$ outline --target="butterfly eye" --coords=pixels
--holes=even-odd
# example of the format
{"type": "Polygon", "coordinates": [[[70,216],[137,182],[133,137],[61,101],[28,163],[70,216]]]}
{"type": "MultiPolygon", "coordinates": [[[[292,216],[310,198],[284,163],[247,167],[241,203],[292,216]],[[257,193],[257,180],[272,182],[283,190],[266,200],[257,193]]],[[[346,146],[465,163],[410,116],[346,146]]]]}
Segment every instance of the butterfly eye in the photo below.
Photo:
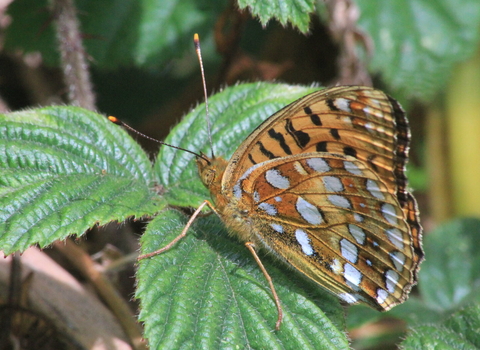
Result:
{"type": "Polygon", "coordinates": [[[207,168],[202,171],[201,176],[202,183],[206,186],[211,186],[214,182],[216,178],[216,170],[212,168],[207,168]]]}

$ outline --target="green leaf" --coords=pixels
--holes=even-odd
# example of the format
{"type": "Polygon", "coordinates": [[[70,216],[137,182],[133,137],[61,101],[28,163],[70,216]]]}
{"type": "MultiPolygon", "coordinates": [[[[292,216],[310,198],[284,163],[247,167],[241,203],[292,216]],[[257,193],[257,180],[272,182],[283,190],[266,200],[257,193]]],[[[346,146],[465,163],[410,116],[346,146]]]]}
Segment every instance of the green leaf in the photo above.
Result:
{"type": "Polygon", "coordinates": [[[429,305],[425,303],[423,299],[416,296],[412,294],[406,302],[402,304],[397,306],[391,310],[386,313],[382,314],[384,318],[385,317],[391,317],[395,318],[400,319],[408,323],[410,326],[415,325],[419,325],[427,323],[433,323],[445,318],[446,314],[442,310],[438,310],[432,309],[429,305]]]}
{"type": "Polygon", "coordinates": [[[456,309],[466,303],[478,298],[480,291],[480,257],[478,253],[478,238],[480,234],[480,220],[471,218],[453,221],[440,227],[425,237],[425,252],[426,260],[422,265],[419,278],[419,289],[424,302],[433,310],[441,312],[456,309]]]}
{"type": "Polygon", "coordinates": [[[315,1],[311,0],[299,0],[279,1],[257,0],[238,0],[238,4],[240,9],[248,8],[254,16],[258,17],[262,25],[266,26],[269,21],[274,18],[278,20],[284,27],[289,23],[296,27],[303,33],[307,33],[309,29],[310,17],[315,8],[315,1]]]}
{"type": "Polygon", "coordinates": [[[451,317],[445,321],[445,326],[451,329],[457,333],[463,335],[465,339],[473,344],[477,349],[480,348],[480,305],[475,303],[474,305],[470,305],[457,312],[451,317]]]}
{"type": "MultiPolygon", "coordinates": [[[[319,89],[280,84],[260,83],[251,83],[228,88],[209,99],[210,113],[210,118],[212,125],[212,136],[215,156],[223,156],[228,159],[246,137],[264,120],[284,106],[305,95],[319,89]]],[[[159,182],[166,190],[164,196],[170,204],[185,207],[191,206],[197,207],[206,199],[210,198],[209,192],[200,182],[194,155],[168,147],[161,147],[155,166],[155,170],[159,177],[159,182]]],[[[167,143],[196,152],[203,152],[210,156],[211,151],[207,135],[207,124],[205,116],[205,105],[201,104],[187,115],[172,131],[166,141],[167,143]]]]}
{"type": "MultiPolygon", "coordinates": [[[[133,1],[113,0],[80,0],[75,2],[81,26],[81,31],[86,39],[83,43],[96,65],[110,68],[135,64],[139,66],[164,66],[167,61],[175,57],[179,57],[192,47],[192,37],[195,32],[208,33],[219,15],[228,3],[224,0],[205,1],[187,0],[137,0],[133,1]]],[[[52,65],[58,63],[53,25],[54,15],[50,12],[47,0],[16,0],[9,6],[8,11],[13,20],[7,31],[5,46],[8,50],[20,49],[25,52],[40,51],[46,62],[52,65]]]]}
{"type": "Polygon", "coordinates": [[[371,323],[378,321],[384,314],[377,311],[367,306],[363,305],[354,305],[348,308],[347,321],[347,328],[350,330],[363,326],[364,324],[371,323]]]}
{"type": "MultiPolygon", "coordinates": [[[[249,252],[241,243],[230,239],[223,225],[214,215],[207,218],[198,219],[189,230],[187,236],[168,251],[152,258],[142,260],[137,275],[138,280],[137,297],[141,299],[141,310],[140,319],[145,322],[145,334],[152,349],[188,349],[192,348],[215,349],[233,348],[272,349],[350,349],[344,331],[343,309],[337,298],[312,286],[300,277],[292,279],[292,272],[285,274],[285,268],[278,269],[279,263],[261,255],[262,260],[273,280],[283,307],[284,318],[280,331],[274,332],[277,312],[268,284],[249,252]]],[[[149,251],[166,245],[177,236],[186,225],[186,217],[174,209],[163,212],[152,221],[142,238],[142,246],[149,251]]]]}
{"type": "Polygon", "coordinates": [[[124,131],[107,120],[104,116],[76,107],[50,107],[0,115],[0,246],[7,254],[17,250],[23,250],[36,243],[43,247],[71,234],[80,234],[96,224],[105,224],[113,220],[123,221],[128,217],[152,214],[161,209],[159,199],[150,190],[153,180],[150,162],[143,151],[124,131]]]}
{"type": "Polygon", "coordinates": [[[359,25],[372,39],[374,43],[374,51],[370,67],[373,71],[381,73],[383,80],[394,90],[397,97],[422,99],[429,100],[445,86],[455,64],[464,60],[471,56],[477,48],[480,34],[480,5],[478,0],[371,0],[356,0],[361,12],[359,25]]]}
{"type": "Polygon", "coordinates": [[[480,306],[476,304],[465,308],[455,313],[448,319],[440,324],[434,325],[417,326],[411,330],[411,334],[402,344],[402,349],[457,349],[466,350],[470,349],[474,350],[480,348],[480,306]]]}

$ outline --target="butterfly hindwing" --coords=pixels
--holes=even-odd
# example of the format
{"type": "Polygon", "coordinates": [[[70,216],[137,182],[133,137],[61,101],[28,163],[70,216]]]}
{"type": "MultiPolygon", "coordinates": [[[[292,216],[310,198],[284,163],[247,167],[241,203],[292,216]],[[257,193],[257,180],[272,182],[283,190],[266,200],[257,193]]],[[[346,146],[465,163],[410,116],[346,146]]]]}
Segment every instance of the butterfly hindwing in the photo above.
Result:
{"type": "Polygon", "coordinates": [[[414,263],[408,228],[397,200],[388,191],[377,175],[361,162],[350,156],[331,155],[326,153],[311,153],[270,160],[248,172],[238,181],[242,191],[240,201],[254,204],[250,208],[254,234],[258,235],[257,240],[277,256],[316,282],[350,303],[362,301],[382,310],[386,310],[399,303],[410,289],[414,280],[411,269],[414,263]]]}

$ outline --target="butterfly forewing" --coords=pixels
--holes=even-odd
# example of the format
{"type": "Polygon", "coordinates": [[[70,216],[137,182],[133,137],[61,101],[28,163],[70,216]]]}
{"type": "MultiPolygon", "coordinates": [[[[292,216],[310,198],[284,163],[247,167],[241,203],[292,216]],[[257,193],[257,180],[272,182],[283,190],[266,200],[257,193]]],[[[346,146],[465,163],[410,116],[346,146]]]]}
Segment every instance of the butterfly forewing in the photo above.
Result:
{"type": "Polygon", "coordinates": [[[396,101],[390,98],[381,91],[366,87],[354,86],[343,86],[322,90],[306,96],[289,105],[269,118],[261,125],[245,140],[232,157],[229,168],[226,173],[233,177],[224,177],[224,187],[236,181],[235,176],[242,174],[251,166],[267,160],[295,154],[314,152],[325,152],[352,156],[363,161],[378,174],[393,194],[398,196],[397,192],[405,192],[406,181],[404,173],[410,135],[405,115],[396,101]]]}
{"type": "Polygon", "coordinates": [[[414,264],[414,254],[408,227],[397,200],[387,189],[378,176],[361,162],[350,156],[332,155],[325,153],[312,153],[285,157],[265,162],[249,171],[238,182],[243,191],[235,197],[235,205],[241,210],[251,211],[252,230],[257,236],[257,240],[279,257],[321,285],[350,303],[365,302],[383,311],[402,301],[414,282],[414,276],[411,270],[414,264]]]}

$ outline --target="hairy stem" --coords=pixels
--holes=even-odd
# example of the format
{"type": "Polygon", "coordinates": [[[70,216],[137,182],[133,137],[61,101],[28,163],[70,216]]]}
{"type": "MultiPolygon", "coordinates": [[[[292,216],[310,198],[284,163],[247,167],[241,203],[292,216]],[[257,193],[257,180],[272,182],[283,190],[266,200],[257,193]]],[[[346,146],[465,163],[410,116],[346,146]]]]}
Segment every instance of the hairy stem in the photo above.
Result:
{"type": "Polygon", "coordinates": [[[52,0],[52,5],[56,21],[57,37],[61,58],[61,64],[63,71],[64,81],[68,89],[68,96],[70,103],[95,111],[95,97],[93,93],[88,66],[79,28],[79,23],[76,14],[76,9],[72,0],[52,0]]]}

